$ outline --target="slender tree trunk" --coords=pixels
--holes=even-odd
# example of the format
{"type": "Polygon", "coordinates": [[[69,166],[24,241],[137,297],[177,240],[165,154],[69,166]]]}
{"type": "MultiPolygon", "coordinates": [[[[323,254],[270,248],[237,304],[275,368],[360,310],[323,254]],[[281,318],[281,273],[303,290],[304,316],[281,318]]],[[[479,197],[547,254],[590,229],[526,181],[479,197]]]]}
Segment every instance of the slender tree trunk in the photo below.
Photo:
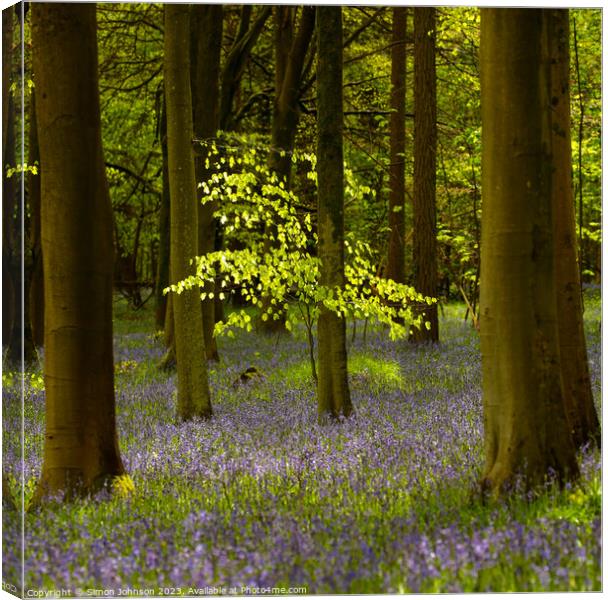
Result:
{"type": "Polygon", "coordinates": [[[2,137],[2,146],[3,152],[6,147],[9,118],[9,106],[8,102],[12,65],[12,54],[14,21],[14,11],[13,6],[2,10],[2,137]]]}
{"type": "MultiPolygon", "coordinates": [[[[344,228],[343,117],[342,7],[317,6],[318,47],[317,86],[318,133],[317,148],[318,206],[318,254],[320,261],[320,284],[330,289],[344,286],[344,228]]],[[[352,409],[347,373],[346,333],[345,320],[321,305],[318,323],[318,410],[320,423],[343,416],[350,416],[352,409]]]]}
{"type": "MultiPolygon", "coordinates": [[[[303,7],[298,29],[294,38],[295,6],[275,6],[275,90],[272,119],[271,146],[269,160],[269,167],[285,185],[288,190],[290,186],[292,163],[292,158],[299,119],[298,101],[300,96],[304,64],[314,30],[315,14],[314,7],[303,7]]],[[[281,311],[274,315],[280,317],[258,322],[260,329],[266,333],[285,332],[285,313],[281,311]]],[[[266,311],[271,303],[271,298],[263,297],[262,314],[266,311]]],[[[276,227],[271,226],[268,233],[276,238],[276,227]]],[[[271,243],[266,242],[266,251],[271,252],[271,243]]]]}
{"type": "MultiPolygon", "coordinates": [[[[415,105],[414,134],[414,196],[413,207],[414,217],[413,242],[414,288],[426,296],[437,297],[436,206],[436,159],[437,137],[436,114],[436,75],[435,62],[436,8],[414,8],[414,83],[415,105]]],[[[419,329],[413,329],[410,338],[414,342],[428,341],[435,342],[439,341],[437,304],[417,307],[424,316],[424,321],[430,323],[430,328],[423,326],[419,329]]]]}
{"type": "Polygon", "coordinates": [[[235,129],[237,124],[234,119],[234,102],[238,92],[243,72],[252,49],[264,28],[266,22],[272,12],[272,6],[260,6],[256,20],[250,25],[250,21],[252,9],[250,5],[243,5],[242,14],[238,33],[234,43],[224,61],[221,77],[221,88],[219,110],[219,128],[223,131],[231,131],[235,129]]]}
{"type": "Polygon", "coordinates": [[[580,276],[577,261],[576,234],[574,200],[572,184],[572,152],[570,131],[569,10],[548,10],[544,11],[549,54],[547,58],[551,77],[551,115],[552,119],[551,136],[553,156],[552,205],[554,217],[554,239],[558,326],[563,388],[566,411],[574,443],[578,448],[590,442],[600,443],[601,433],[591,387],[584,332],[580,276]]]}
{"type": "Polygon", "coordinates": [[[2,43],[3,47],[2,62],[2,211],[2,346],[7,347],[11,341],[16,313],[15,286],[13,280],[14,244],[13,217],[15,202],[15,177],[6,177],[6,165],[14,166],[15,161],[14,152],[14,102],[10,91],[12,66],[13,62],[12,54],[14,25],[14,8],[10,7],[2,10],[2,43]]]}
{"type": "Polygon", "coordinates": [[[390,126],[390,183],[389,206],[389,236],[386,277],[400,283],[405,283],[405,146],[405,112],[406,90],[406,51],[407,7],[393,7],[393,23],[391,57],[391,105],[390,126]]]}
{"type": "MultiPolygon", "coordinates": [[[[219,88],[220,58],[223,24],[223,12],[222,5],[192,5],[192,52],[193,56],[192,81],[194,112],[194,134],[197,139],[208,140],[216,136],[219,123],[219,88]]],[[[199,227],[198,254],[203,255],[215,251],[216,223],[213,214],[217,207],[215,202],[202,203],[203,191],[197,187],[197,194],[199,227]]],[[[214,335],[215,317],[215,299],[207,296],[202,302],[203,325],[207,358],[215,361],[219,360],[216,340],[214,335]]],[[[197,144],[195,156],[195,169],[197,185],[210,177],[210,169],[206,168],[205,164],[209,157],[208,146],[204,144],[197,144]]],[[[215,284],[209,281],[203,289],[207,294],[215,292],[215,284]]]]}
{"type": "Polygon", "coordinates": [[[30,239],[32,251],[32,270],[29,288],[29,311],[33,344],[37,347],[43,346],[44,340],[44,293],[42,247],[41,242],[41,217],[40,160],[38,143],[37,124],[35,102],[35,90],[32,89],[30,98],[29,151],[28,163],[32,166],[38,165],[38,172],[34,174],[31,170],[28,174],[28,199],[30,210],[30,239]]]}
{"type": "Polygon", "coordinates": [[[111,208],[103,160],[97,73],[96,8],[94,4],[64,4],[42,3],[32,5],[33,68],[36,75],[38,131],[41,162],[41,206],[45,309],[44,345],[45,349],[46,431],[43,468],[35,498],[64,491],[67,499],[82,492],[92,492],[105,486],[115,477],[124,473],[118,446],[115,419],[114,376],[112,335],[112,274],[113,254],[111,208]]]}
{"type": "Polygon", "coordinates": [[[561,480],[577,477],[578,471],[575,453],[566,419],[561,382],[553,253],[551,174],[548,80],[542,65],[542,38],[543,10],[510,9],[481,9],[482,171],[483,207],[480,317],[485,445],[484,487],[497,496],[521,473],[528,487],[540,483],[551,471],[561,480]]]}
{"type": "MultiPolygon", "coordinates": [[[[6,170],[7,166],[15,167],[15,119],[14,102],[12,96],[7,95],[6,106],[6,112],[7,124],[3,134],[5,145],[3,149],[2,164],[2,208],[3,212],[2,229],[2,272],[3,284],[2,305],[3,317],[2,346],[11,348],[15,331],[19,335],[19,326],[15,325],[18,319],[17,310],[17,291],[18,283],[15,279],[18,254],[15,248],[17,235],[14,218],[17,191],[16,186],[17,179],[15,175],[7,177],[6,170]]],[[[8,354],[11,361],[15,358],[12,351],[8,354]]]]}
{"type": "MultiPolygon", "coordinates": [[[[188,5],[168,4],[165,8],[165,85],[167,116],[167,132],[171,205],[171,244],[170,277],[172,283],[177,283],[194,273],[189,261],[198,253],[198,223],[193,149],[192,101],[190,85],[190,18],[188,5]]],[[[177,368],[178,413],[181,419],[187,420],[196,417],[210,417],[212,413],[209,388],[201,309],[198,288],[173,295],[173,306],[177,368]]]]}

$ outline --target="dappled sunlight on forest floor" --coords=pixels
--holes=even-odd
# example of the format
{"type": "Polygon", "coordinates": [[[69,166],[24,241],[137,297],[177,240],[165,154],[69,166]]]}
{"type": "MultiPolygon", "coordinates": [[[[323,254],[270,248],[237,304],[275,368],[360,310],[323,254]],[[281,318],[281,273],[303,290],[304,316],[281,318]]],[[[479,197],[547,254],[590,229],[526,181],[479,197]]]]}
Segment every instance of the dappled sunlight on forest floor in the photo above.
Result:
{"type": "MultiPolygon", "coordinates": [[[[483,462],[480,362],[477,334],[463,319],[463,305],[450,305],[443,311],[440,346],[417,346],[388,340],[383,331],[369,327],[364,341],[360,322],[353,342],[349,325],[349,368],[355,415],[341,424],[319,427],[304,331],[278,338],[240,332],[235,339],[220,339],[221,363],[211,366],[210,379],[215,414],[210,422],[176,422],[174,377],[156,369],[164,348],[157,337],[144,333],[148,318],[116,324],[115,356],[119,435],[123,458],[136,490],[128,498],[80,501],[71,506],[51,505],[26,517],[26,588],[141,588],[179,587],[184,595],[192,588],[215,587],[306,587],[308,592],[334,592],[596,590],[601,587],[601,493],[599,452],[589,452],[582,457],[582,484],[559,492],[550,483],[535,497],[514,496],[502,505],[483,505],[474,493],[483,462]],[[243,384],[239,376],[250,366],[260,374],[243,384]]],[[[26,377],[25,418],[26,496],[30,495],[42,464],[44,390],[37,374],[26,377]]],[[[19,396],[7,374],[3,394],[5,415],[4,457],[13,486],[18,467],[19,396]]],[[[601,354],[599,292],[591,291],[586,300],[587,331],[594,390],[599,402],[601,354]]],[[[18,578],[18,556],[4,552],[4,579],[18,578]]],[[[5,534],[16,543],[21,529],[11,527],[11,512],[4,511],[5,534]]]]}

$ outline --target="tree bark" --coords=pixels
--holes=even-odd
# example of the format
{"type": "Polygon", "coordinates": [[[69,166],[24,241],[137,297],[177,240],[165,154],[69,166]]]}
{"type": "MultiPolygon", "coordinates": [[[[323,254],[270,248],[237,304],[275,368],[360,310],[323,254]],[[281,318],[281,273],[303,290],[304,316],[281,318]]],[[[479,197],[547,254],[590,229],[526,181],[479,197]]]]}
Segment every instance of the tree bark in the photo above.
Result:
{"type": "Polygon", "coordinates": [[[31,170],[28,174],[28,200],[30,212],[30,241],[32,256],[32,267],[28,295],[30,324],[33,344],[38,348],[44,345],[44,295],[43,266],[41,236],[41,192],[40,159],[38,143],[35,95],[36,90],[32,89],[30,99],[29,148],[28,165],[33,166],[38,165],[38,172],[34,174],[31,170]]]}
{"type": "Polygon", "coordinates": [[[568,9],[554,10],[548,9],[544,12],[548,51],[547,61],[550,68],[551,135],[553,157],[552,204],[554,219],[554,241],[558,326],[563,388],[566,411],[575,446],[579,448],[589,443],[601,444],[601,433],[591,387],[583,323],[583,310],[581,298],[581,285],[577,257],[574,198],[572,183],[572,152],[570,130],[569,13],[568,9]]]}
{"type": "Polygon", "coordinates": [[[405,283],[405,127],[406,75],[406,51],[407,7],[393,7],[393,16],[392,45],[391,52],[391,104],[390,127],[390,162],[389,227],[390,231],[389,236],[386,277],[400,283],[405,283]]]}
{"type": "MultiPolygon", "coordinates": [[[[219,91],[220,59],[223,23],[223,12],[222,5],[192,5],[192,52],[193,56],[192,85],[194,112],[194,134],[197,139],[208,140],[216,136],[219,124],[219,91]]],[[[217,207],[215,202],[202,203],[203,191],[197,185],[209,178],[211,171],[204,165],[209,156],[208,146],[199,143],[196,147],[195,160],[199,227],[198,234],[198,255],[203,255],[215,251],[216,223],[213,214],[217,207]]],[[[202,303],[203,326],[207,359],[219,361],[216,339],[214,335],[215,317],[215,299],[207,295],[215,292],[214,282],[208,282],[203,289],[207,296],[202,303]]]]}
{"type": "Polygon", "coordinates": [[[66,500],[80,493],[93,492],[108,485],[113,478],[124,473],[116,434],[112,332],[112,272],[113,256],[111,208],[103,160],[97,73],[96,8],[94,4],[75,5],[43,3],[32,5],[33,68],[36,76],[38,131],[41,162],[41,207],[45,308],[44,344],[45,348],[46,432],[42,473],[35,498],[64,491],[66,500]]]}
{"type": "MultiPolygon", "coordinates": [[[[318,204],[318,254],[320,261],[320,285],[333,290],[344,286],[344,217],[343,112],[342,23],[342,7],[317,6],[318,55],[317,78],[317,125],[318,129],[317,150],[318,204]]],[[[318,323],[318,405],[319,421],[323,424],[341,416],[348,417],[352,410],[347,374],[346,333],[344,317],[339,316],[321,305],[318,323]]]]}
{"type": "Polygon", "coordinates": [[[480,316],[485,450],[484,488],[499,496],[520,474],[528,487],[541,483],[551,471],[562,481],[578,476],[578,468],[565,414],[561,381],[553,252],[551,172],[548,83],[542,64],[542,11],[529,9],[481,9],[482,164],[484,203],[482,219],[482,244],[480,316]]]}
{"type": "MultiPolygon", "coordinates": [[[[167,132],[171,205],[171,244],[170,275],[172,283],[176,283],[193,274],[194,270],[189,263],[198,251],[198,221],[193,148],[192,101],[190,83],[190,18],[188,5],[168,4],[165,8],[165,84],[167,119],[167,132]]],[[[183,420],[199,417],[210,417],[212,413],[209,389],[199,290],[192,289],[173,296],[173,306],[177,368],[177,395],[179,417],[183,420]]]]}
{"type": "MultiPolygon", "coordinates": [[[[436,205],[436,151],[437,145],[435,43],[436,31],[436,8],[414,8],[414,84],[415,106],[414,131],[414,194],[413,209],[414,217],[413,242],[414,286],[418,292],[431,297],[437,297],[436,205]]],[[[424,315],[424,321],[430,323],[430,328],[423,326],[419,329],[412,329],[410,340],[416,342],[439,342],[438,316],[437,303],[430,306],[425,304],[416,308],[424,315]]]]}

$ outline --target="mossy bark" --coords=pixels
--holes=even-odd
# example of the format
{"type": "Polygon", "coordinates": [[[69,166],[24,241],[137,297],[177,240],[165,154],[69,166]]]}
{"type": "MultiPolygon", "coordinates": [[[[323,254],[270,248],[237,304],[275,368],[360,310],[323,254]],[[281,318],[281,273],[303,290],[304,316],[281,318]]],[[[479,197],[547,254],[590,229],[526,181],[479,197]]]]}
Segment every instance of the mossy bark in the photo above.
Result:
{"type": "MultiPolygon", "coordinates": [[[[169,4],[165,6],[165,35],[164,58],[169,176],[171,204],[171,243],[170,276],[172,283],[176,283],[195,273],[189,261],[198,253],[198,219],[193,148],[192,101],[190,83],[190,9],[188,5],[169,4]]],[[[196,417],[210,417],[212,413],[207,368],[199,290],[195,288],[172,296],[177,366],[177,392],[178,414],[181,419],[186,420],[196,417]]]]}
{"type": "MultiPolygon", "coordinates": [[[[342,12],[341,7],[318,6],[317,11],[318,57],[317,76],[317,124],[318,130],[317,153],[318,201],[318,254],[320,261],[320,284],[330,289],[344,286],[344,209],[343,122],[342,12]]],[[[350,416],[352,409],[347,373],[347,362],[345,318],[321,306],[318,324],[318,404],[319,422],[324,423],[342,416],[350,416]]]]}
{"type": "Polygon", "coordinates": [[[562,481],[578,476],[578,468],[564,408],[561,380],[553,251],[551,172],[548,83],[547,73],[542,64],[543,14],[541,10],[519,9],[481,9],[482,173],[483,202],[480,318],[485,451],[484,487],[499,496],[520,474],[529,487],[541,483],[551,471],[562,481]]]}
{"type": "MultiPolygon", "coordinates": [[[[437,109],[436,90],[435,42],[436,34],[436,9],[427,7],[414,8],[414,95],[415,99],[414,142],[413,250],[414,286],[418,292],[431,297],[437,297],[436,202],[436,162],[437,134],[436,113],[437,109]]],[[[416,308],[418,313],[424,314],[424,321],[430,323],[430,329],[423,325],[420,329],[413,328],[410,337],[412,342],[439,342],[438,312],[436,303],[430,306],[424,304],[416,308]]]]}
{"type": "MultiPolygon", "coordinates": [[[[192,72],[193,113],[195,138],[208,141],[216,136],[219,124],[219,91],[220,59],[223,23],[223,10],[221,5],[193,5],[192,12],[191,34],[193,63],[192,72]]],[[[198,218],[198,255],[203,255],[215,251],[216,221],[213,214],[217,207],[215,202],[202,203],[203,191],[198,185],[209,178],[210,172],[205,163],[209,156],[208,145],[196,143],[195,170],[197,186],[198,218]]],[[[215,299],[207,296],[202,302],[202,315],[207,359],[219,361],[216,339],[214,335],[215,317],[215,299]]],[[[202,290],[208,294],[215,292],[215,284],[209,281],[202,290]]]]}
{"type": "Polygon", "coordinates": [[[576,447],[581,447],[589,443],[600,445],[601,433],[591,387],[583,323],[580,275],[577,258],[574,199],[572,184],[572,152],[570,130],[569,13],[567,9],[548,9],[544,12],[547,42],[547,63],[550,70],[551,138],[553,158],[552,201],[554,222],[555,271],[556,275],[558,328],[564,399],[571,433],[576,447]]]}
{"type": "Polygon", "coordinates": [[[98,490],[115,477],[124,473],[116,434],[112,326],[112,276],[113,254],[111,209],[102,151],[97,69],[96,17],[94,4],[69,4],[39,3],[32,5],[33,66],[36,78],[38,134],[41,163],[41,212],[45,307],[44,340],[45,351],[46,429],[42,473],[35,496],[36,502],[48,494],[64,493],[66,498],[98,490]]]}

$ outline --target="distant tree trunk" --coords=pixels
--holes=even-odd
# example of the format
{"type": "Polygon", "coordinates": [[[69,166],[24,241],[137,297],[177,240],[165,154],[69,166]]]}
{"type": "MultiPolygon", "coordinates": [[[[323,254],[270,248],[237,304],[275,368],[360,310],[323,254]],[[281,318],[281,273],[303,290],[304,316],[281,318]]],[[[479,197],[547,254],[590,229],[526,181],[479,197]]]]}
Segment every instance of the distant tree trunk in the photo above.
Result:
{"type": "MultiPolygon", "coordinates": [[[[192,5],[192,54],[193,58],[192,73],[192,86],[194,110],[194,132],[196,139],[209,140],[217,135],[219,120],[219,87],[220,59],[223,24],[223,12],[222,5],[201,5],[192,5]]],[[[209,178],[211,171],[204,165],[209,156],[208,146],[204,144],[196,144],[195,161],[199,226],[198,255],[203,255],[215,251],[216,223],[213,214],[217,207],[215,202],[202,203],[203,192],[197,185],[209,178]]],[[[219,360],[216,340],[214,336],[215,316],[215,299],[207,296],[202,302],[203,325],[207,358],[215,361],[219,360]]],[[[202,290],[208,294],[215,291],[214,282],[209,282],[202,290]]]]}
{"type": "Polygon", "coordinates": [[[39,154],[35,100],[35,90],[32,88],[30,99],[29,148],[28,164],[32,166],[38,164],[38,173],[34,174],[31,170],[28,174],[28,199],[30,211],[30,237],[32,257],[32,268],[29,289],[29,312],[33,344],[37,347],[43,346],[44,340],[44,298],[43,265],[41,239],[41,206],[40,158],[39,154]]]}
{"type": "MultiPolygon", "coordinates": [[[[227,54],[224,58],[220,78],[219,119],[219,130],[224,131],[235,131],[239,125],[236,118],[235,99],[239,93],[242,76],[252,49],[261,34],[268,19],[272,13],[272,6],[261,6],[255,20],[251,24],[252,5],[243,5],[237,34],[227,54]]],[[[224,303],[216,294],[215,299],[215,322],[224,321],[224,303]]],[[[223,228],[216,221],[216,235],[215,250],[218,251],[222,249],[224,242],[223,228]]]]}
{"type": "MultiPolygon", "coordinates": [[[[415,105],[414,132],[414,193],[413,210],[414,214],[413,243],[414,285],[417,291],[427,296],[437,297],[436,206],[436,149],[437,145],[435,43],[436,33],[436,8],[414,8],[414,83],[415,105]]],[[[410,338],[414,342],[430,341],[439,342],[437,303],[430,306],[426,305],[418,308],[424,315],[424,321],[430,323],[430,330],[423,326],[419,329],[413,329],[410,338]]]]}
{"type": "Polygon", "coordinates": [[[2,61],[2,214],[2,344],[4,348],[10,343],[15,317],[15,288],[13,280],[13,217],[15,198],[15,177],[6,177],[6,164],[14,165],[14,103],[10,93],[12,62],[12,54],[14,23],[14,11],[11,7],[2,10],[2,44],[3,48],[2,61]]]}
{"type": "Polygon", "coordinates": [[[551,142],[547,72],[543,68],[541,50],[543,18],[542,9],[481,9],[482,173],[483,205],[480,318],[485,442],[485,466],[482,486],[498,496],[520,473],[529,487],[542,482],[552,470],[561,481],[578,475],[575,451],[568,428],[561,384],[551,210],[551,157],[547,155],[551,142]]]}
{"type": "Polygon", "coordinates": [[[234,100],[240,85],[241,78],[249,56],[254,45],[264,28],[266,22],[272,12],[272,6],[260,6],[258,15],[254,23],[250,25],[252,5],[243,5],[242,10],[241,23],[235,40],[225,59],[221,75],[221,86],[219,110],[219,128],[224,131],[233,131],[236,126],[234,108],[234,100]]]}
{"type": "Polygon", "coordinates": [[[160,123],[160,135],[162,158],[162,186],[161,205],[159,215],[159,242],[155,298],[156,305],[155,311],[156,329],[163,330],[166,326],[168,296],[162,292],[169,284],[170,254],[170,200],[168,166],[167,139],[166,104],[164,90],[162,96],[162,105],[160,123]]]}
{"type": "MultiPolygon", "coordinates": [[[[13,335],[15,331],[19,336],[19,327],[15,324],[18,319],[17,310],[17,290],[18,284],[15,280],[18,257],[15,247],[16,243],[16,235],[14,219],[17,176],[6,177],[7,166],[15,167],[15,140],[14,123],[15,119],[14,102],[12,96],[8,95],[6,103],[7,123],[3,135],[5,143],[2,159],[2,208],[3,212],[2,229],[2,267],[3,287],[2,302],[3,318],[2,345],[10,349],[13,344],[13,335]]],[[[8,359],[14,360],[13,352],[9,351],[8,359]]]]}
{"type": "Polygon", "coordinates": [[[299,118],[299,110],[298,105],[304,65],[314,30],[315,16],[315,8],[310,6],[302,8],[297,34],[293,36],[295,9],[290,6],[276,6],[275,54],[277,66],[275,74],[275,93],[273,107],[272,133],[269,166],[289,187],[292,165],[292,157],[299,118]]]}
{"type": "Polygon", "coordinates": [[[8,103],[11,73],[14,20],[14,12],[13,7],[2,9],[2,137],[2,146],[3,152],[6,147],[9,118],[9,105],[8,103]]]}
{"type": "MultiPolygon", "coordinates": [[[[294,24],[296,8],[292,6],[275,6],[275,90],[273,106],[271,142],[269,161],[269,167],[289,190],[292,167],[292,158],[299,119],[299,110],[298,105],[304,65],[314,30],[315,8],[311,6],[303,8],[297,33],[294,38],[294,24]]],[[[285,330],[285,312],[278,312],[275,316],[280,318],[259,322],[260,329],[268,334],[285,330]]],[[[272,299],[264,296],[262,312],[266,311],[272,299]]],[[[272,250],[269,241],[266,245],[266,251],[272,250]]],[[[276,229],[272,227],[270,233],[274,238],[276,229]]]]}
{"type": "MultiPolygon", "coordinates": [[[[198,253],[198,225],[193,151],[192,99],[190,85],[190,18],[188,5],[166,4],[165,9],[165,85],[167,116],[167,132],[171,205],[171,246],[170,275],[171,283],[177,283],[195,272],[188,262],[198,253]]],[[[210,417],[212,413],[209,389],[199,290],[192,289],[173,296],[173,306],[177,368],[178,415],[184,420],[196,417],[210,417]]]]}
{"type": "Polygon", "coordinates": [[[41,164],[41,207],[45,310],[44,344],[45,348],[46,434],[41,478],[36,493],[36,498],[62,491],[67,499],[81,493],[93,492],[109,484],[114,477],[124,473],[116,438],[112,322],[112,274],[113,254],[111,208],[102,152],[97,70],[96,9],[94,4],[72,4],[38,3],[32,6],[33,67],[36,77],[38,130],[41,164]]]}
{"type": "Polygon", "coordinates": [[[554,218],[554,237],[558,327],[563,388],[566,411],[574,443],[579,448],[590,442],[600,445],[601,433],[591,387],[583,324],[583,314],[581,298],[581,286],[577,258],[574,199],[572,184],[572,153],[570,127],[569,10],[544,10],[549,53],[547,58],[550,70],[551,87],[550,91],[552,124],[551,135],[553,156],[552,203],[554,218]]]}
{"type": "Polygon", "coordinates": [[[390,126],[390,183],[389,206],[389,236],[386,277],[400,283],[405,283],[405,146],[405,112],[406,90],[406,51],[407,7],[393,7],[393,23],[391,57],[391,105],[390,126]]]}
{"type": "MultiPolygon", "coordinates": [[[[318,129],[317,152],[318,202],[318,254],[320,261],[320,284],[331,289],[344,286],[344,227],[343,116],[342,7],[317,6],[318,46],[317,89],[317,112],[318,129]]],[[[345,320],[321,305],[318,323],[318,410],[320,423],[343,416],[350,416],[352,409],[347,373],[347,361],[345,320]]]]}

